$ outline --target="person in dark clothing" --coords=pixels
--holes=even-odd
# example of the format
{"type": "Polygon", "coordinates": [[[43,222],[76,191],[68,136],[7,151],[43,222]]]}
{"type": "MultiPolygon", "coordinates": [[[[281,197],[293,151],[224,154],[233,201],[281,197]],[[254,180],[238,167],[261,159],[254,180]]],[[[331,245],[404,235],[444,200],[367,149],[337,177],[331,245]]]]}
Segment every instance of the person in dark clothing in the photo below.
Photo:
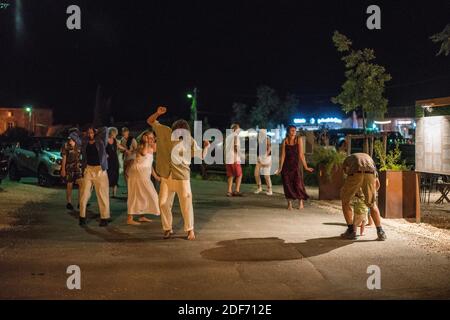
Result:
{"type": "Polygon", "coordinates": [[[83,177],[80,189],[80,225],[83,226],[86,224],[86,207],[91,195],[92,186],[94,185],[99,206],[101,219],[100,226],[104,227],[108,225],[108,221],[110,217],[109,188],[109,182],[107,173],[108,167],[107,154],[106,149],[108,137],[108,131],[106,127],[103,127],[97,130],[91,127],[90,127],[82,141],[82,163],[83,177]]]}
{"type": "Polygon", "coordinates": [[[297,137],[296,132],[296,126],[289,126],[287,130],[287,135],[282,144],[281,156],[279,169],[277,170],[277,174],[281,173],[282,177],[283,185],[285,196],[288,202],[288,210],[293,210],[292,203],[295,199],[299,201],[299,208],[300,210],[304,208],[304,200],[310,198],[306,192],[303,180],[300,171],[300,165],[302,165],[306,171],[313,173],[314,169],[308,167],[303,152],[303,143],[301,138],[297,137]]]}
{"type": "Polygon", "coordinates": [[[119,176],[119,166],[120,168],[118,153],[118,143],[116,138],[118,133],[118,129],[111,127],[113,128],[109,128],[108,141],[106,149],[108,160],[108,170],[107,170],[109,182],[109,187],[112,188],[112,197],[114,198],[117,196],[117,192],[119,176]]]}

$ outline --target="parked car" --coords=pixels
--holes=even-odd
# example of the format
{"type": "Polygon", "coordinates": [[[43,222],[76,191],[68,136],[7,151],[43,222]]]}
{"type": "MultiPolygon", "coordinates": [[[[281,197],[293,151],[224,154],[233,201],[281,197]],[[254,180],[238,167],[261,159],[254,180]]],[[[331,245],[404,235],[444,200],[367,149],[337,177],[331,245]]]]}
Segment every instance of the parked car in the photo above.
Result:
{"type": "Polygon", "coordinates": [[[31,137],[20,142],[12,149],[9,162],[9,178],[13,181],[18,181],[23,177],[38,177],[38,184],[42,186],[49,186],[60,180],[60,174],[62,158],[60,152],[65,140],[60,138],[38,137],[31,137]]]}
{"type": "Polygon", "coordinates": [[[5,179],[8,173],[8,166],[9,158],[6,153],[4,149],[0,147],[0,184],[4,178],[5,179]]]}

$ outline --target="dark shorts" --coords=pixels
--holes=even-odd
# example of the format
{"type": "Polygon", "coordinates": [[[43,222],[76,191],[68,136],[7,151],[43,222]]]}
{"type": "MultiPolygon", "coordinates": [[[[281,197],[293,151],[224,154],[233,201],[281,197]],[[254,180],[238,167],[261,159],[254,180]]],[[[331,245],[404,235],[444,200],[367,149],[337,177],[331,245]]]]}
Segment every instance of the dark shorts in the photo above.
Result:
{"type": "Polygon", "coordinates": [[[77,181],[78,180],[82,178],[82,174],[80,169],[80,171],[74,170],[76,171],[68,171],[67,170],[66,175],[63,180],[66,184],[69,183],[76,183],[77,181]]]}
{"type": "Polygon", "coordinates": [[[240,164],[236,163],[234,164],[226,164],[226,167],[227,177],[241,177],[242,175],[242,169],[240,164]]]}

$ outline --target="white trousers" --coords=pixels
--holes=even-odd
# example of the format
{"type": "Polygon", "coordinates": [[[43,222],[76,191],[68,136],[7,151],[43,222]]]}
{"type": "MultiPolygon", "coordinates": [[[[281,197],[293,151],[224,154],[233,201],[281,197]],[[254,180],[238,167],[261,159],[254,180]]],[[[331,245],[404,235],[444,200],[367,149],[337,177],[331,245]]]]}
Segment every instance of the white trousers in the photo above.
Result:
{"type": "Polygon", "coordinates": [[[92,186],[94,186],[98,202],[101,218],[102,219],[110,219],[109,187],[109,182],[107,172],[102,170],[101,166],[87,166],[84,172],[83,179],[81,179],[80,192],[80,217],[85,218],[86,216],[86,210],[87,204],[91,196],[92,186]]]}
{"type": "Polygon", "coordinates": [[[173,217],[172,210],[175,194],[177,194],[184,222],[184,231],[188,232],[194,229],[194,216],[190,180],[174,180],[170,175],[169,178],[161,178],[159,198],[162,226],[164,231],[168,231],[172,230],[173,217]]]}

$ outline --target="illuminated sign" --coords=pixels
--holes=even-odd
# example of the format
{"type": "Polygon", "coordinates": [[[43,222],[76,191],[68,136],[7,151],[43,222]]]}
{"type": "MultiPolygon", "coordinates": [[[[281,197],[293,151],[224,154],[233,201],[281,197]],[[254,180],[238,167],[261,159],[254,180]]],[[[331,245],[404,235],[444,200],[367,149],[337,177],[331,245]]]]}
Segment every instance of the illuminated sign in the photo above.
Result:
{"type": "Polygon", "coordinates": [[[337,118],[322,118],[318,120],[319,125],[320,124],[325,123],[330,123],[341,124],[342,122],[342,120],[337,118]]]}
{"type": "Polygon", "coordinates": [[[393,122],[391,121],[374,121],[375,124],[383,125],[387,124],[391,124],[393,122]]]}
{"type": "Polygon", "coordinates": [[[302,118],[296,118],[292,121],[296,124],[304,124],[306,123],[306,119],[302,118]]]}
{"type": "Polygon", "coordinates": [[[411,125],[412,123],[412,121],[410,120],[399,120],[398,122],[397,120],[397,125],[411,125]]]}

